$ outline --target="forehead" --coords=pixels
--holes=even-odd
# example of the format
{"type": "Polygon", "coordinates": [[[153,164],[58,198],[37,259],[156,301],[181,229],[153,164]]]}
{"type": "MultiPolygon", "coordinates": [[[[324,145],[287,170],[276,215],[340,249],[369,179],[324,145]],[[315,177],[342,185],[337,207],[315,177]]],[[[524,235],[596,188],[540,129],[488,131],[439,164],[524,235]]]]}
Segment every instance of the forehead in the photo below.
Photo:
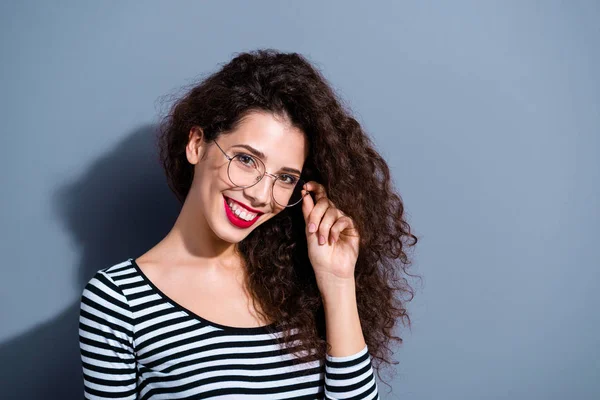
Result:
{"type": "MultiPolygon", "coordinates": [[[[286,119],[267,112],[254,112],[250,113],[243,118],[235,129],[223,137],[222,144],[229,147],[241,144],[246,144],[264,153],[263,161],[276,167],[284,166],[293,167],[300,169],[303,164],[308,153],[308,142],[305,133],[299,128],[294,126],[286,119]]],[[[236,146],[236,150],[244,151],[245,150],[236,146]]]]}

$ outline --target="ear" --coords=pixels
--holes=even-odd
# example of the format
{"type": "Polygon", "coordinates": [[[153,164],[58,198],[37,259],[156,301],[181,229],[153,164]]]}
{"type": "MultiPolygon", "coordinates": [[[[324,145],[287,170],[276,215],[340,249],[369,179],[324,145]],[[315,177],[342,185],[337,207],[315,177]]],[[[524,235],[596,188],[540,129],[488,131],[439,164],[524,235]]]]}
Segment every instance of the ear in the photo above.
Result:
{"type": "Polygon", "coordinates": [[[201,157],[202,153],[204,149],[203,134],[203,130],[198,126],[193,126],[190,130],[188,137],[188,142],[186,146],[186,156],[189,162],[194,165],[198,163],[201,157]]]}

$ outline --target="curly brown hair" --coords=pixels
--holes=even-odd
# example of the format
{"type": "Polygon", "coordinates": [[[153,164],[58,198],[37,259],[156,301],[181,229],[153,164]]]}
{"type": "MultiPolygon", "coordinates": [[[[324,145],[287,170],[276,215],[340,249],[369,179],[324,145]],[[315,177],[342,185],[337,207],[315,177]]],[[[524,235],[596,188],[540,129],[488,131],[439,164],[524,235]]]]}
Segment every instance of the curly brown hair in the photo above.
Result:
{"type": "MultiPolygon", "coordinates": [[[[406,270],[412,264],[406,251],[418,241],[405,220],[403,200],[394,190],[389,168],[348,108],[340,100],[321,73],[303,56],[297,53],[285,53],[272,49],[261,49],[238,54],[219,70],[209,75],[175,102],[160,123],[158,141],[161,161],[167,176],[169,186],[182,204],[191,186],[194,168],[187,160],[185,150],[191,127],[202,127],[206,144],[235,129],[243,117],[253,111],[263,111],[286,117],[306,134],[310,150],[302,172],[302,179],[323,184],[329,197],[337,207],[353,219],[360,235],[359,255],[355,269],[355,281],[358,309],[364,336],[378,374],[381,362],[389,363],[390,343],[392,339],[402,343],[402,338],[392,335],[399,318],[410,328],[410,319],[405,306],[415,295],[405,276],[414,276],[406,270]]],[[[311,361],[324,358],[329,347],[326,342],[324,308],[308,256],[304,220],[300,206],[285,209],[255,229],[235,247],[247,266],[247,288],[259,310],[285,332],[281,342],[287,347],[296,344],[296,361],[311,361]],[[302,328],[292,335],[291,328],[302,328]]]]}

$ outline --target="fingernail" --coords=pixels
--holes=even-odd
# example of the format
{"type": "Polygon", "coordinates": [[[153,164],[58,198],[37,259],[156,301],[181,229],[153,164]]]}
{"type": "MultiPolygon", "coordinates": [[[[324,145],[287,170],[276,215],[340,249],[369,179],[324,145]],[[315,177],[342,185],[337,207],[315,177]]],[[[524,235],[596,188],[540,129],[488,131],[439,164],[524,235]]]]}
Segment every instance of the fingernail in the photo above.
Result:
{"type": "Polygon", "coordinates": [[[321,244],[321,245],[325,243],[325,239],[324,236],[320,235],[319,240],[319,244],[321,244]]]}
{"type": "Polygon", "coordinates": [[[314,223],[310,223],[309,228],[309,232],[314,233],[316,230],[316,225],[314,223]]]}

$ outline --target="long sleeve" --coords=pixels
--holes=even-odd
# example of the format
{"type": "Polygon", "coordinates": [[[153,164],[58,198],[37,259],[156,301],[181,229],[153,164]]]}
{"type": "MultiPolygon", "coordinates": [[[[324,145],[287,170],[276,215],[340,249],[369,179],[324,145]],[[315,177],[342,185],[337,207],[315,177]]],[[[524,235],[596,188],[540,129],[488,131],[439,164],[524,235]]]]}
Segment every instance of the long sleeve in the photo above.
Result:
{"type": "Polygon", "coordinates": [[[325,400],[348,399],[379,399],[377,384],[373,372],[370,356],[367,345],[359,352],[350,356],[336,357],[326,354],[325,373],[325,400]]]}
{"type": "Polygon", "coordinates": [[[136,370],[136,361],[133,343],[133,318],[127,300],[122,291],[107,274],[99,270],[94,277],[88,282],[81,296],[79,324],[79,339],[84,381],[84,394],[86,399],[136,399],[136,387],[137,383],[136,370]]]}

